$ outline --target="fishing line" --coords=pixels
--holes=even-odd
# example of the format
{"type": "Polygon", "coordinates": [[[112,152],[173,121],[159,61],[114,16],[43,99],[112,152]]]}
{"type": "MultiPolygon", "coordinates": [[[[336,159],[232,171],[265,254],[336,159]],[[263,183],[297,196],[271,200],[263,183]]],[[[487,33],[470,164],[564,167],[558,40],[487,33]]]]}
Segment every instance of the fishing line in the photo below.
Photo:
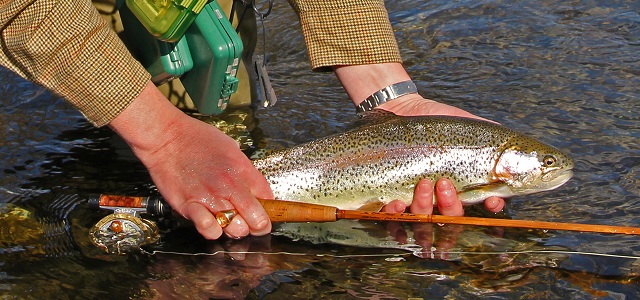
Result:
{"type": "Polygon", "coordinates": [[[590,252],[574,251],[550,250],[525,250],[521,251],[502,251],[504,252],[497,251],[493,252],[489,251],[478,252],[470,251],[457,251],[435,252],[441,254],[456,254],[479,255],[492,255],[515,254],[551,254],[580,255],[602,257],[618,258],[631,259],[640,259],[640,256],[632,255],[611,254],[603,253],[590,252]]]}
{"type": "Polygon", "coordinates": [[[350,254],[346,255],[334,254],[321,254],[299,253],[282,251],[276,252],[248,251],[231,251],[221,250],[210,253],[199,252],[197,253],[190,253],[173,251],[169,251],[157,250],[149,251],[142,249],[143,253],[148,255],[165,254],[184,256],[213,256],[223,254],[250,254],[273,255],[307,256],[321,257],[344,258],[367,257],[386,257],[409,256],[413,253],[377,254],[350,254]]]}
{"type": "MultiPolygon", "coordinates": [[[[172,251],[155,250],[149,251],[142,249],[142,252],[149,255],[164,254],[186,256],[213,256],[223,254],[250,254],[273,255],[309,256],[318,257],[346,258],[369,257],[392,257],[407,256],[425,253],[422,251],[415,251],[411,253],[365,254],[323,254],[301,253],[281,251],[277,252],[247,251],[231,251],[221,250],[210,253],[199,252],[197,253],[191,253],[172,251]]],[[[464,254],[469,255],[493,255],[516,254],[553,254],[580,255],[615,258],[632,259],[640,259],[640,256],[632,255],[612,254],[591,252],[575,251],[545,250],[525,250],[521,251],[482,251],[478,252],[474,251],[429,251],[435,255],[460,255],[464,254]]]]}

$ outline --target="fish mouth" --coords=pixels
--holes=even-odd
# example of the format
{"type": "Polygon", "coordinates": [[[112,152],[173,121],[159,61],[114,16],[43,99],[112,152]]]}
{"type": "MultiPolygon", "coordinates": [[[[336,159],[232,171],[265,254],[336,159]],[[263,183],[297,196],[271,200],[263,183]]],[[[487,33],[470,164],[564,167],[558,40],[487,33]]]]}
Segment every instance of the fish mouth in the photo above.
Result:
{"type": "Polygon", "coordinates": [[[532,187],[527,190],[538,191],[546,191],[551,190],[557,188],[561,186],[571,179],[573,175],[573,171],[570,169],[562,169],[558,170],[551,171],[543,175],[541,179],[540,184],[532,187]]]}
{"type": "Polygon", "coordinates": [[[562,184],[568,181],[573,175],[573,170],[571,169],[559,169],[561,170],[556,170],[548,172],[548,173],[543,175],[542,180],[551,184],[556,183],[562,184]]]}

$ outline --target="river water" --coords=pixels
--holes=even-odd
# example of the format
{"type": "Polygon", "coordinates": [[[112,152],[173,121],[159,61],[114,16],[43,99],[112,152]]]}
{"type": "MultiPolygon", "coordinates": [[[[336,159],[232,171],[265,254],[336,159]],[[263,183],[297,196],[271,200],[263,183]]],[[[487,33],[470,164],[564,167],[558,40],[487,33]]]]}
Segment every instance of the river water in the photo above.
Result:
{"type": "MultiPolygon", "coordinates": [[[[632,236],[448,225],[412,227],[395,224],[338,223],[338,227],[357,227],[356,232],[340,245],[318,242],[303,235],[294,238],[279,236],[252,237],[238,241],[203,242],[188,226],[164,233],[161,242],[139,253],[120,256],[103,254],[89,243],[85,233],[105,213],[93,212],[74,201],[56,202],[60,195],[85,195],[103,193],[147,195],[157,193],[147,173],[125,145],[107,128],[94,128],[66,103],[42,88],[25,81],[5,70],[1,70],[0,148],[3,175],[0,179],[0,294],[9,298],[60,299],[123,298],[196,299],[258,298],[273,299],[291,298],[368,299],[451,298],[631,299],[640,297],[640,239],[632,236]],[[424,252],[414,253],[404,250],[365,247],[369,238],[404,242],[420,234],[426,239],[424,252]]],[[[457,106],[545,141],[571,154],[576,163],[574,179],[555,191],[510,199],[500,218],[640,226],[640,59],[640,1],[419,1],[386,1],[406,66],[424,96],[457,106]]],[[[353,109],[334,75],[310,71],[297,19],[285,1],[279,1],[265,23],[267,64],[280,101],[274,107],[256,111],[264,148],[282,148],[345,130],[355,119],[353,109]]],[[[469,208],[470,215],[492,216],[478,208],[469,208]]]]}

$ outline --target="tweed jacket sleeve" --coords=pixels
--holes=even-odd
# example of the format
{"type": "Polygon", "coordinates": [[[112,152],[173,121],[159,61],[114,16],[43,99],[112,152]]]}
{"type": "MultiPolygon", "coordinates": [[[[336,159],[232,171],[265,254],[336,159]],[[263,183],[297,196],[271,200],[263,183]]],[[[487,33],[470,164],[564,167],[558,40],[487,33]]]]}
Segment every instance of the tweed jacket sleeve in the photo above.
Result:
{"type": "Polygon", "coordinates": [[[335,65],[352,65],[394,62],[401,62],[400,54],[383,0],[289,0],[290,4],[299,16],[303,33],[307,46],[312,68],[316,70],[322,70],[335,65]]]}
{"type": "Polygon", "coordinates": [[[0,64],[27,79],[43,86],[63,97],[79,109],[87,119],[98,127],[107,124],[129,105],[139,94],[151,77],[142,66],[132,57],[108,23],[101,18],[90,0],[11,0],[0,3],[0,64]]]}

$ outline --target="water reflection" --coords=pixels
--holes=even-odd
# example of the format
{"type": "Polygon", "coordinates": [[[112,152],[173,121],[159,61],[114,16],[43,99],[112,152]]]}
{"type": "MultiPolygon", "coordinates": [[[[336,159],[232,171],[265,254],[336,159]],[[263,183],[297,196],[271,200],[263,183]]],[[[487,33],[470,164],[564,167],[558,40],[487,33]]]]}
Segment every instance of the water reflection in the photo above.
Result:
{"type": "Polygon", "coordinates": [[[287,241],[271,236],[203,245],[200,250],[192,248],[186,253],[159,252],[154,254],[153,274],[158,281],[149,285],[156,298],[200,298],[204,296],[219,298],[276,298],[285,295],[295,298],[326,298],[345,297],[366,298],[379,297],[384,298],[413,297],[430,298],[436,295],[464,298],[483,296],[536,295],[546,298],[562,297],[566,290],[554,290],[554,278],[564,281],[569,289],[574,289],[576,297],[608,296],[602,287],[633,293],[633,283],[639,279],[640,273],[637,264],[627,258],[603,257],[578,254],[561,247],[540,248],[530,238],[539,234],[524,231],[508,232],[506,236],[498,237],[493,231],[493,242],[487,242],[485,229],[465,231],[456,249],[434,251],[434,256],[443,260],[427,260],[399,251],[320,245],[309,247],[303,242],[287,245],[287,241]],[[610,265],[596,273],[591,271],[604,263],[610,265]],[[508,248],[512,251],[501,251],[508,248]]]}

